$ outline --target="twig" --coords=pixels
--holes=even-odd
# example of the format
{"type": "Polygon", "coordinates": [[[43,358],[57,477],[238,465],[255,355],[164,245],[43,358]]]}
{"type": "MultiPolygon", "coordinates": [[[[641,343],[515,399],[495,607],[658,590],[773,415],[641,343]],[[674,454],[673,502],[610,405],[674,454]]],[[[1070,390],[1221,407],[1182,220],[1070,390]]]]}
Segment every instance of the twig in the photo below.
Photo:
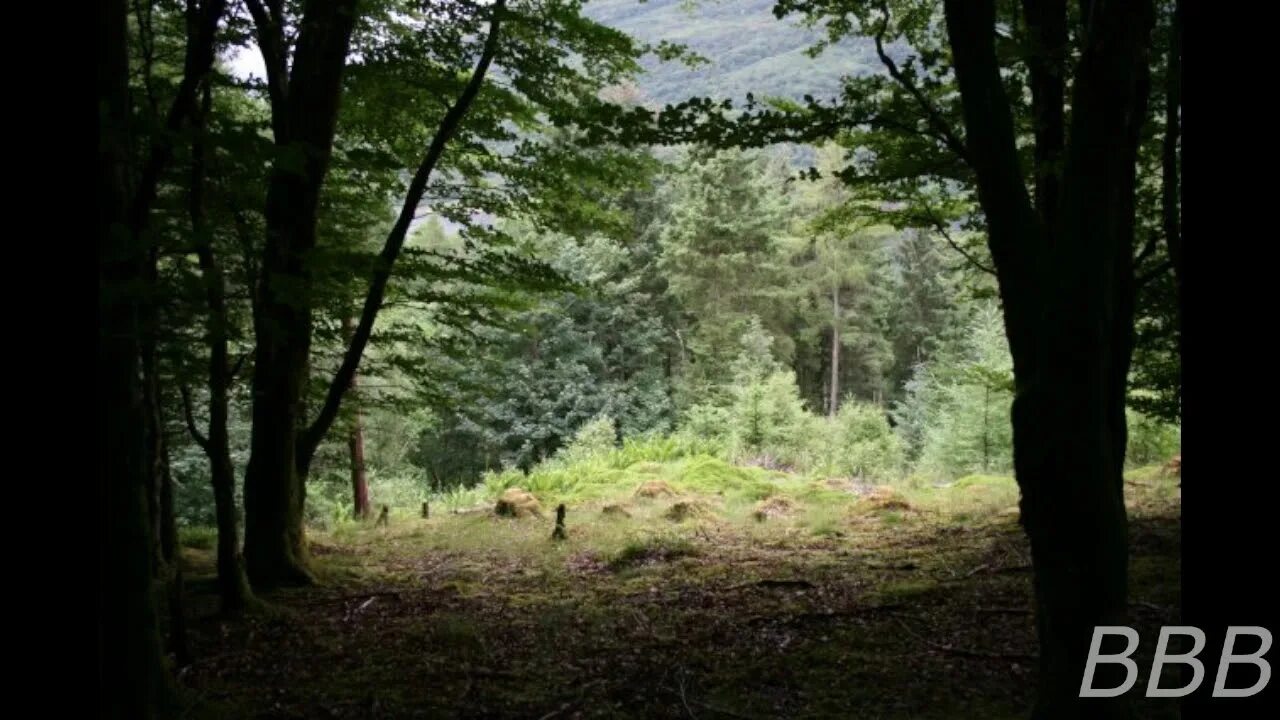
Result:
{"type": "Polygon", "coordinates": [[[762,579],[760,580],[737,584],[724,588],[727,590],[736,590],[754,586],[767,587],[793,587],[809,589],[815,587],[811,582],[801,579],[797,580],[793,579],[762,579]]]}
{"type": "Polygon", "coordinates": [[[990,659],[1036,661],[1039,655],[1026,653],[996,653],[963,649],[940,644],[921,636],[910,628],[906,623],[899,618],[895,618],[905,631],[916,639],[941,652],[949,654],[967,657],[990,659]]]}
{"type": "Polygon", "coordinates": [[[1144,601],[1132,601],[1128,604],[1132,607],[1141,607],[1158,613],[1167,617],[1172,615],[1173,613],[1172,609],[1152,603],[1144,601]]]}
{"type": "Polygon", "coordinates": [[[311,606],[345,602],[362,599],[370,600],[375,597],[393,597],[399,599],[400,595],[400,591],[381,591],[370,593],[366,592],[357,594],[326,598],[317,599],[306,603],[302,603],[303,606],[311,606]]]}
{"type": "Polygon", "coordinates": [[[557,709],[547,713],[540,717],[539,720],[549,720],[567,711],[573,707],[573,703],[565,703],[557,709]]]}
{"type": "Polygon", "coordinates": [[[697,720],[696,716],[691,709],[687,701],[684,676],[685,672],[683,666],[678,674],[679,688],[681,699],[685,709],[691,718],[697,720]]]}
{"type": "Polygon", "coordinates": [[[750,624],[772,620],[777,620],[781,622],[793,622],[811,619],[824,619],[851,616],[874,612],[893,612],[905,608],[902,604],[893,603],[889,604],[861,606],[837,611],[800,613],[783,616],[758,616],[746,619],[745,623],[750,624]]]}
{"type": "Polygon", "coordinates": [[[1028,563],[1016,565],[995,567],[989,564],[983,564],[976,567],[956,579],[966,579],[983,572],[987,572],[992,574],[1013,572],[1017,572],[1031,569],[1032,565],[1028,563]]]}
{"type": "Polygon", "coordinates": [[[703,708],[710,711],[731,717],[740,718],[743,720],[756,720],[755,716],[746,715],[724,708],[718,707],[702,701],[695,700],[693,702],[703,708]]]}
{"type": "Polygon", "coordinates": [[[1027,615],[1033,612],[1029,609],[1024,608],[1002,607],[994,607],[990,608],[978,608],[977,612],[981,614],[1000,614],[1027,615]]]}

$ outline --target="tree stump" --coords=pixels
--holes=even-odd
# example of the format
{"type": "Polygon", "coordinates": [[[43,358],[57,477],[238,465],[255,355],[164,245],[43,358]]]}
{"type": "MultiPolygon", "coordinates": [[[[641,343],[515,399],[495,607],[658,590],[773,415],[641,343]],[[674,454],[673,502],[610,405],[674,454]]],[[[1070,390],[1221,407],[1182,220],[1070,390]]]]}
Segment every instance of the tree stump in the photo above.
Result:
{"type": "Polygon", "coordinates": [[[421,515],[423,519],[429,519],[429,502],[423,501],[421,509],[421,515]]]}
{"type": "Polygon", "coordinates": [[[556,513],[556,524],[552,536],[552,540],[565,540],[567,536],[565,528],[565,518],[566,508],[564,504],[560,504],[557,508],[556,513]]]}

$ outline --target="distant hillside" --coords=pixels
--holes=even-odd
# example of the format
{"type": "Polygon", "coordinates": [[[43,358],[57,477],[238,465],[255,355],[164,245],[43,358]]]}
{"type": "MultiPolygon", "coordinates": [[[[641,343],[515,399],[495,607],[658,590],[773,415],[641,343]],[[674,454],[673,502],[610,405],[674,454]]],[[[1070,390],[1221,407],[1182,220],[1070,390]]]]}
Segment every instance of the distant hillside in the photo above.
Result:
{"type": "Polygon", "coordinates": [[[637,84],[646,98],[661,104],[677,102],[692,96],[731,98],[740,103],[748,91],[760,96],[776,95],[799,100],[806,93],[822,99],[837,94],[842,76],[860,75],[879,70],[873,43],[865,40],[845,40],[812,59],[803,52],[821,38],[821,32],[801,27],[796,19],[779,20],[772,15],[773,0],[590,0],[584,6],[584,15],[625,32],[643,42],[667,41],[684,44],[712,62],[692,69],[680,63],[645,60],[646,73],[637,84]]]}

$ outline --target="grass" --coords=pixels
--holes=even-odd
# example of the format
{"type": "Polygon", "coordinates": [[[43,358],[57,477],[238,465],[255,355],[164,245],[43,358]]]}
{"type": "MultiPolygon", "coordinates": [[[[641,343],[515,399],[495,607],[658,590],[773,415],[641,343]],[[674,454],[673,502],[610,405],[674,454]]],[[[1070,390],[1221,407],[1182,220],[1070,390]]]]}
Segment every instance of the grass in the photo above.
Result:
{"type": "MultiPolygon", "coordinates": [[[[1025,717],[1034,681],[1035,638],[1025,538],[1017,524],[1017,486],[1006,476],[972,476],[943,487],[905,485],[875,489],[829,478],[740,467],[675,443],[630,446],[568,467],[535,470],[524,485],[548,508],[566,502],[568,539],[552,541],[552,518],[497,518],[490,510],[504,483],[496,480],[424,520],[411,508],[394,508],[388,528],[355,522],[309,533],[320,588],[276,592],[266,598],[290,612],[228,623],[214,615],[213,557],[210,531],[191,528],[181,534],[189,564],[192,645],[199,661],[181,676],[184,688],[201,697],[208,717],[251,717],[268,709],[280,716],[345,718],[382,717],[700,717],[908,718],[1025,717]],[[639,484],[664,480],[681,494],[648,499],[634,496],[639,484]],[[667,516],[677,503],[694,503],[703,511],[678,522],[667,516]],[[785,511],[758,520],[755,510],[769,498],[785,511]]],[[[1153,467],[1125,474],[1131,518],[1133,618],[1144,638],[1175,619],[1178,604],[1178,481],[1153,467]]],[[[1143,717],[1173,717],[1169,706],[1136,698],[1143,717]]]]}

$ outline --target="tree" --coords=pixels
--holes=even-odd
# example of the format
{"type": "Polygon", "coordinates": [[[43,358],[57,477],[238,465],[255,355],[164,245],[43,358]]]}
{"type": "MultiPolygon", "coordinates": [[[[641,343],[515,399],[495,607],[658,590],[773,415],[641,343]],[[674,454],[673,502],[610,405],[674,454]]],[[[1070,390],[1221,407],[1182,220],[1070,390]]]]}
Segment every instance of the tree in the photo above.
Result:
{"type": "MultiPolygon", "coordinates": [[[[748,112],[732,117],[729,103],[688,102],[658,120],[656,134],[680,130],[695,138],[752,146],[773,141],[811,141],[847,129],[870,141],[842,176],[854,184],[872,182],[898,197],[890,209],[905,224],[934,226],[969,263],[997,277],[1016,384],[1012,416],[1017,480],[1022,491],[1022,522],[1032,545],[1041,673],[1035,717],[1074,717],[1083,713],[1078,684],[1094,626],[1121,622],[1127,609],[1127,530],[1122,477],[1126,436],[1125,403],[1134,342],[1136,165],[1149,98],[1153,2],[1090,1],[1071,8],[1065,0],[903,2],[846,0],[779,0],[774,14],[804,13],[810,22],[824,24],[832,41],[855,31],[873,38],[884,73],[847,80],[838,103],[758,103],[748,95],[748,112]],[[958,223],[985,228],[990,261],[950,235],[958,223]]],[[[1123,699],[1096,709],[1107,717],[1123,714],[1123,699]]]]}
{"type": "MultiPolygon", "coordinates": [[[[545,128],[589,124],[598,106],[587,101],[595,92],[637,70],[636,58],[644,52],[624,35],[581,18],[579,3],[541,0],[508,4],[501,1],[490,5],[439,2],[371,6],[359,25],[360,56],[341,88],[354,21],[350,3],[334,9],[309,3],[304,8],[294,60],[287,63],[281,8],[249,2],[267,69],[273,133],[281,152],[274,163],[265,212],[266,236],[257,300],[253,448],[246,476],[246,559],[252,581],[263,586],[311,582],[303,540],[304,481],[315,453],[334,421],[366,349],[410,227],[425,197],[450,219],[468,226],[467,245],[500,248],[508,239],[474,221],[477,212],[540,212],[537,188],[585,165],[584,156],[537,142],[545,128]],[[312,343],[316,233],[319,194],[340,118],[362,142],[347,149],[346,156],[387,156],[416,165],[396,218],[370,271],[360,317],[313,420],[303,419],[312,343]],[[339,97],[347,95],[352,101],[339,119],[339,97]],[[500,82],[485,80],[491,65],[500,82]]],[[[539,267],[510,254],[488,253],[483,264],[464,258],[444,263],[443,275],[501,274],[546,280],[539,267]]]]}
{"type": "Polygon", "coordinates": [[[206,183],[210,158],[208,121],[213,109],[212,83],[207,82],[202,89],[203,98],[198,117],[198,131],[192,144],[190,185],[188,192],[188,208],[192,243],[198,259],[206,307],[206,340],[209,351],[206,375],[206,383],[209,395],[209,418],[206,432],[201,434],[194,417],[190,392],[185,384],[181,386],[184,415],[190,435],[208,458],[218,534],[216,554],[221,612],[235,616],[244,611],[252,598],[240,550],[235,498],[235,472],[232,460],[229,421],[231,385],[238,368],[230,361],[231,316],[226,297],[226,276],[214,248],[214,229],[208,221],[206,202],[206,183]]]}
{"type": "Polygon", "coordinates": [[[817,178],[801,183],[795,191],[803,241],[800,251],[792,257],[793,283],[805,293],[810,304],[805,322],[820,330],[828,358],[823,397],[814,407],[825,407],[828,417],[836,417],[842,397],[849,394],[879,403],[887,393],[886,378],[892,358],[883,327],[887,302],[884,295],[889,243],[892,238],[892,228],[875,225],[879,217],[853,196],[837,174],[844,161],[844,149],[831,143],[819,149],[816,166],[817,178]]]}
{"type": "Polygon", "coordinates": [[[931,361],[944,344],[954,339],[963,326],[961,305],[962,291],[957,273],[949,269],[943,244],[927,230],[915,229],[904,233],[892,252],[887,330],[894,357],[888,376],[888,384],[895,397],[905,387],[917,365],[931,361]]]}
{"type": "Polygon", "coordinates": [[[98,176],[100,204],[98,223],[99,288],[98,429],[102,447],[96,487],[101,519],[99,625],[100,690],[111,718],[158,718],[171,698],[166,697],[170,681],[163,663],[155,604],[151,589],[153,553],[151,524],[147,508],[146,457],[143,432],[146,416],[140,380],[139,303],[138,293],[123,290],[141,283],[146,251],[130,227],[129,107],[127,53],[126,4],[121,0],[100,4],[101,39],[98,84],[100,146],[98,176]]]}
{"type": "Polygon", "coordinates": [[[682,371],[682,407],[710,399],[717,387],[726,387],[729,377],[725,371],[738,352],[738,339],[746,330],[749,317],[756,316],[776,339],[772,351],[778,359],[791,360],[792,350],[786,322],[789,314],[777,299],[790,293],[778,280],[784,269],[779,243],[786,228],[785,206],[777,189],[782,180],[759,154],[702,148],[691,151],[688,162],[667,188],[671,198],[669,216],[663,220],[661,234],[661,267],[670,284],[670,292],[686,310],[688,333],[682,340],[691,361],[682,371]]]}
{"type": "Polygon", "coordinates": [[[115,717],[148,718],[167,716],[175,709],[175,696],[161,654],[155,604],[151,583],[156,556],[155,511],[162,503],[155,497],[167,473],[158,369],[156,365],[156,248],[151,219],[162,177],[171,163],[178,137],[193,119],[196,92],[209,73],[214,57],[214,33],[225,8],[222,0],[188,3],[185,15],[187,34],[180,79],[160,127],[145,137],[135,132],[133,103],[129,92],[130,48],[127,5],[120,0],[100,3],[101,39],[98,68],[99,140],[98,171],[99,335],[99,431],[106,451],[100,461],[98,494],[104,522],[102,537],[99,657],[102,688],[110,714],[115,717]],[[134,156],[136,140],[143,149],[134,156]]]}
{"type": "Polygon", "coordinates": [[[1123,700],[1093,706],[1081,702],[1078,687],[1094,626],[1122,623],[1127,611],[1127,526],[1122,475],[1126,440],[1125,397],[1133,345],[1134,300],[1133,241],[1136,155],[1148,98],[1148,54],[1154,13],[1151,2],[1081,2],[1077,28],[1081,52],[1071,77],[1070,119],[1066,116],[1069,15],[1065,0],[1023,3],[1034,51],[1028,56],[1035,138],[1035,196],[1028,192],[1019,162],[1012,112],[996,51],[995,4],[993,0],[946,0],[946,22],[964,113],[966,155],[973,168],[1003,302],[1016,386],[1013,410],[1015,470],[1022,493],[1022,522],[1031,541],[1042,674],[1034,717],[1124,717],[1123,700]]]}

